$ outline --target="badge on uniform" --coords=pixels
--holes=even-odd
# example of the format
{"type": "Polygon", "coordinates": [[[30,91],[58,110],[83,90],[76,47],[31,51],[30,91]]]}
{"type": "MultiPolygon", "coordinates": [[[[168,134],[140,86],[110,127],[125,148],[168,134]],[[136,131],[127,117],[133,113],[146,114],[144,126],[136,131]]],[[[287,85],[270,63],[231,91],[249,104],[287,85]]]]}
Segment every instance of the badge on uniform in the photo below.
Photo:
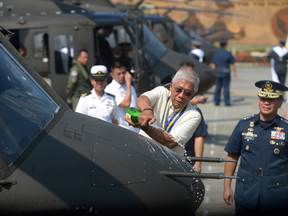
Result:
{"type": "Polygon", "coordinates": [[[107,106],[107,110],[109,107],[114,107],[114,105],[111,101],[107,101],[106,108],[107,106]]]}
{"type": "Polygon", "coordinates": [[[275,150],[274,148],[274,153],[277,154],[279,154],[280,151],[277,147],[275,150]]]}
{"type": "Polygon", "coordinates": [[[71,79],[73,83],[76,83],[77,82],[77,78],[78,72],[75,70],[74,69],[71,73],[72,78],[71,79]]]}
{"type": "Polygon", "coordinates": [[[253,134],[253,132],[248,132],[246,133],[242,133],[242,137],[243,135],[245,140],[246,138],[247,141],[252,140],[254,140],[254,137],[257,137],[257,134],[253,134]]]}
{"type": "Polygon", "coordinates": [[[249,150],[249,145],[246,145],[246,148],[244,149],[249,150]]]}
{"type": "Polygon", "coordinates": [[[281,132],[280,130],[275,130],[277,131],[271,131],[271,139],[285,140],[285,132],[281,132]]]}

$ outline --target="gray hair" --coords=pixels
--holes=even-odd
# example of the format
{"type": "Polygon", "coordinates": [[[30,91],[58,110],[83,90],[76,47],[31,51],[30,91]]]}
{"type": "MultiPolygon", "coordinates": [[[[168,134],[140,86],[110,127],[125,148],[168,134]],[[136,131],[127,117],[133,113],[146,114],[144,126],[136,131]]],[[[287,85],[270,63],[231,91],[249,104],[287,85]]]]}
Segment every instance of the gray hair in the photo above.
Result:
{"type": "Polygon", "coordinates": [[[198,91],[200,80],[196,72],[193,71],[188,69],[182,69],[178,71],[177,72],[173,78],[172,81],[174,86],[175,83],[179,80],[184,80],[194,85],[194,93],[196,93],[198,91]]]}

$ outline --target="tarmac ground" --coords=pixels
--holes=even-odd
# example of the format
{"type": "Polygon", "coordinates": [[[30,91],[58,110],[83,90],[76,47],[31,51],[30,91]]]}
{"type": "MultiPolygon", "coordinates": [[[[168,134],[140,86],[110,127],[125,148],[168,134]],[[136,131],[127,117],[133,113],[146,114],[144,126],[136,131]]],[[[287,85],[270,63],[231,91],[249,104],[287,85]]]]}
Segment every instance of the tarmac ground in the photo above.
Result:
{"type": "MultiPolygon", "coordinates": [[[[251,115],[259,113],[258,104],[258,98],[257,94],[258,88],[254,85],[256,81],[263,80],[271,80],[271,74],[270,67],[237,67],[236,64],[237,73],[237,77],[233,78],[233,73],[231,73],[230,94],[232,106],[225,106],[222,102],[219,106],[215,106],[213,101],[215,85],[204,94],[208,98],[206,104],[198,104],[203,114],[205,122],[208,124],[208,137],[204,139],[204,150],[203,157],[215,157],[226,158],[227,154],[224,150],[226,144],[236,125],[240,119],[251,115]]],[[[235,215],[235,205],[226,205],[223,199],[223,179],[202,179],[205,185],[205,197],[201,205],[196,212],[196,216],[231,216],[235,215]]],[[[202,162],[202,173],[224,173],[224,163],[214,163],[202,162]]],[[[284,101],[281,108],[278,110],[278,114],[284,117],[288,104],[284,101]]],[[[232,180],[232,188],[234,193],[235,185],[235,180],[232,180]]],[[[238,169],[238,165],[235,174],[236,175],[238,169]]],[[[223,93],[221,97],[223,98],[223,93]]],[[[284,99],[286,100],[286,95],[284,99]]]]}

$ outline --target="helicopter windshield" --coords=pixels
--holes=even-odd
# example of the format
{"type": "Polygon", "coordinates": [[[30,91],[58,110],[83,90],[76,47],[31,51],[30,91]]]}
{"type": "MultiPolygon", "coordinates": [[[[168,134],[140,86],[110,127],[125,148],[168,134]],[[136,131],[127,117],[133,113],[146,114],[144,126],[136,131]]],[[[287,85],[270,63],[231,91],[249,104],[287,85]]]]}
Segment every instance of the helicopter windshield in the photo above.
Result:
{"type": "MultiPolygon", "coordinates": [[[[144,53],[145,51],[144,55],[151,68],[152,68],[161,57],[167,49],[159,40],[150,30],[147,26],[143,25],[141,25],[143,30],[143,35],[141,34],[142,32],[140,28],[139,31],[139,41],[140,41],[143,48],[144,53]]],[[[135,23],[134,21],[132,26],[135,31],[135,26],[136,22],[135,23]]]]}
{"type": "Polygon", "coordinates": [[[0,43],[0,107],[1,111],[0,124],[0,152],[7,165],[11,165],[15,160],[34,139],[45,127],[51,120],[54,114],[58,111],[59,107],[45,92],[27,72],[9,53],[0,43]]]}
{"type": "Polygon", "coordinates": [[[177,47],[180,48],[181,48],[183,44],[187,41],[188,37],[181,29],[176,23],[173,23],[174,31],[174,38],[177,40],[174,40],[176,44],[177,47]]]}

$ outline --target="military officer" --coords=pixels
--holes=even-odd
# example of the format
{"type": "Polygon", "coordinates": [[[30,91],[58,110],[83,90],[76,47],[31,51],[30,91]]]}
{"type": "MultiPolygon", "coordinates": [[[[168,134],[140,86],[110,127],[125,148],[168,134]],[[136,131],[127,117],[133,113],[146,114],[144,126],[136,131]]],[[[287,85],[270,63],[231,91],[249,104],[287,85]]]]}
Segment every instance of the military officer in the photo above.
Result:
{"type": "Polygon", "coordinates": [[[220,41],[220,46],[221,48],[213,54],[210,65],[212,69],[218,69],[219,72],[216,73],[218,78],[214,94],[214,102],[216,106],[218,106],[221,100],[220,96],[222,85],[224,88],[224,98],[225,106],[229,106],[231,105],[230,96],[230,73],[230,66],[231,66],[235,79],[237,75],[235,64],[235,60],[231,53],[226,50],[228,41],[227,39],[224,39],[220,41]]]}
{"type": "Polygon", "coordinates": [[[121,56],[115,60],[121,60],[123,62],[126,69],[126,71],[130,72],[132,68],[133,68],[135,63],[134,62],[134,61],[130,56],[132,48],[131,49],[131,44],[129,43],[124,42],[122,43],[121,43],[117,46],[121,47],[122,53],[121,51],[121,56]]]}
{"type": "Polygon", "coordinates": [[[282,38],[279,38],[279,45],[273,48],[271,52],[269,53],[268,58],[270,58],[271,65],[271,69],[272,79],[274,81],[281,82],[279,83],[285,84],[286,75],[287,71],[288,49],[285,46],[286,41],[282,38]]]}
{"type": "MultiPolygon", "coordinates": [[[[235,128],[224,150],[228,152],[227,159],[231,159],[238,160],[241,155],[241,162],[239,166],[238,175],[235,192],[235,205],[236,215],[257,215],[261,212],[261,215],[287,215],[288,205],[288,148],[285,136],[288,131],[288,121],[277,114],[278,109],[282,106],[284,91],[288,91],[288,88],[282,84],[274,81],[263,80],[255,83],[255,86],[259,88],[258,92],[260,113],[241,119],[235,128]]],[[[231,187],[231,179],[225,179],[223,197],[226,203],[230,206],[233,202],[233,193],[231,187]]],[[[236,167],[236,163],[226,162],[225,167],[225,175],[233,175],[236,167]]]]}
{"type": "Polygon", "coordinates": [[[203,50],[201,49],[199,48],[201,48],[201,44],[202,44],[200,41],[196,40],[192,40],[192,45],[191,50],[188,54],[188,56],[194,58],[200,62],[205,62],[205,54],[203,50]]]}
{"type": "Polygon", "coordinates": [[[117,120],[120,116],[119,110],[115,100],[115,96],[112,95],[105,92],[104,90],[106,86],[108,77],[107,68],[102,65],[96,65],[91,68],[91,83],[94,88],[92,89],[91,94],[87,95],[88,94],[82,94],[78,103],[75,111],[84,114],[94,117],[99,118],[105,121],[119,125],[117,120]]]}
{"type": "Polygon", "coordinates": [[[84,49],[81,49],[78,54],[77,59],[77,60],[74,59],[72,63],[73,63],[69,73],[68,83],[67,84],[66,91],[68,95],[68,98],[71,99],[71,105],[73,110],[75,110],[78,102],[81,95],[85,93],[89,93],[91,89],[91,86],[89,77],[89,73],[86,67],[89,58],[88,51],[84,49]]]}

